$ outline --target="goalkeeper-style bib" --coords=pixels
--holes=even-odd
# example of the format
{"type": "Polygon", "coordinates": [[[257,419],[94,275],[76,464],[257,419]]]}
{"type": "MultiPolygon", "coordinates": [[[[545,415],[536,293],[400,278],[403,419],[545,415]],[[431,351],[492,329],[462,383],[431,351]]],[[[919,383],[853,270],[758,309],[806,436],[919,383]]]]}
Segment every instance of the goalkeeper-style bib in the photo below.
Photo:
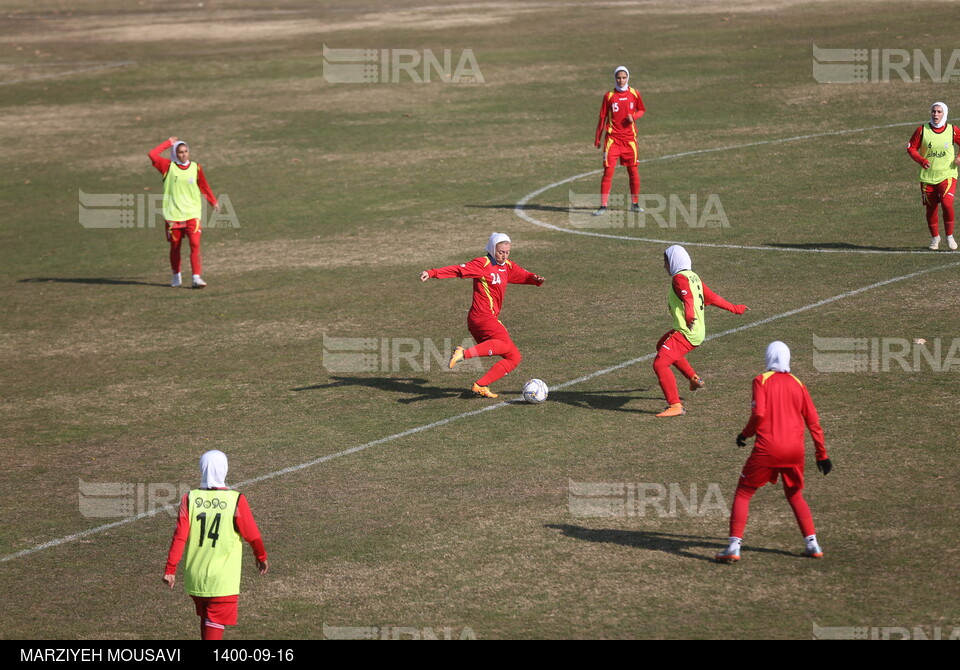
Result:
{"type": "Polygon", "coordinates": [[[950,178],[958,179],[958,168],[954,162],[956,151],[953,143],[954,135],[954,128],[951,124],[947,124],[942,133],[936,133],[928,124],[924,124],[919,154],[930,162],[930,168],[926,169],[921,168],[919,175],[920,182],[934,185],[950,178]]]}
{"type": "Polygon", "coordinates": [[[163,203],[163,211],[164,219],[168,221],[187,221],[193,219],[201,219],[202,212],[201,194],[197,183],[198,171],[198,164],[192,161],[187,168],[182,169],[174,163],[171,164],[164,178],[163,203]]]}
{"type": "Polygon", "coordinates": [[[699,346],[705,338],[704,305],[704,299],[701,278],[691,270],[683,270],[678,273],[684,276],[688,279],[693,298],[694,311],[696,316],[696,320],[691,329],[686,325],[685,312],[683,302],[676,294],[671,285],[668,295],[668,305],[674,321],[674,328],[683,334],[693,346],[699,346]]]}
{"type": "Polygon", "coordinates": [[[243,543],[240,534],[235,530],[234,519],[240,492],[232,490],[222,489],[216,490],[196,489],[189,492],[190,531],[185,552],[185,590],[189,595],[205,597],[236,595],[240,593],[241,560],[243,543]]]}

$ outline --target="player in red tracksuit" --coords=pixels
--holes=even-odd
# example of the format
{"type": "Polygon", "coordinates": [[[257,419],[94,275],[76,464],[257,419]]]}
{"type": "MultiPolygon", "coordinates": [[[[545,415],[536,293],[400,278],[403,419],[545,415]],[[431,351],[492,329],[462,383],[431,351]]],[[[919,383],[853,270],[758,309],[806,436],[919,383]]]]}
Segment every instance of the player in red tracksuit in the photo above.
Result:
{"type": "Polygon", "coordinates": [[[228,469],[227,455],[217,449],[204,452],[200,459],[201,479],[200,489],[185,494],[181,501],[177,524],[169,550],[163,581],[172,589],[175,583],[177,567],[186,550],[187,562],[185,570],[186,590],[194,600],[196,612],[200,619],[200,631],[202,640],[222,640],[225,625],[237,624],[241,559],[242,550],[237,539],[231,542],[237,535],[248,543],[253,551],[260,575],[266,574],[269,566],[263,540],[245,496],[227,488],[225,482],[228,469]],[[227,503],[235,499],[235,510],[227,523],[220,523],[220,514],[213,514],[218,505],[228,511],[233,504],[227,503]],[[198,524],[197,545],[188,546],[193,524],[198,524]],[[195,518],[191,518],[191,496],[196,497],[195,510],[204,509],[195,518]]]}
{"type": "Polygon", "coordinates": [[[501,356],[502,360],[493,365],[487,373],[474,383],[471,390],[479,396],[496,399],[499,395],[490,391],[489,385],[515,369],[521,361],[521,355],[499,318],[507,284],[529,284],[539,286],[545,282],[544,277],[531,273],[508,260],[511,248],[511,240],[507,235],[494,232],[486,245],[487,255],[463,264],[421,271],[420,278],[424,282],[431,278],[470,278],[474,280],[473,301],[467,318],[468,328],[477,344],[471,348],[456,347],[449,364],[450,369],[462,360],[480,356],[501,356]]]}
{"type": "Polygon", "coordinates": [[[738,561],[751,498],[759,488],[782,477],[785,496],[793,511],[805,541],[804,556],[820,558],[824,555],[817,541],[812,515],[802,493],[804,486],[804,427],[808,428],[815,446],[817,468],[826,476],[832,468],[824,443],[824,436],[816,409],[806,386],[790,373],[790,350],[784,342],[774,341],[766,349],[766,371],[754,378],[752,412],[749,421],[736,440],[738,446],[745,446],[747,438],[756,435],[753,449],[741,472],[731,512],[729,544],[726,550],[716,555],[716,560],[723,562],[738,561]]]}
{"type": "Polygon", "coordinates": [[[601,207],[594,212],[595,217],[604,214],[607,208],[614,172],[618,161],[627,168],[629,177],[632,211],[641,212],[639,201],[640,180],[638,169],[639,162],[635,122],[645,114],[645,108],[638,91],[628,85],[629,72],[625,66],[618,66],[615,71],[615,88],[604,95],[595,136],[595,146],[603,151],[603,161],[604,171],[601,183],[601,207]]]}
{"type": "Polygon", "coordinates": [[[948,107],[944,102],[935,102],[931,107],[931,122],[916,129],[907,146],[907,151],[911,158],[921,166],[920,179],[922,202],[925,208],[926,220],[931,236],[930,250],[938,250],[940,241],[938,215],[938,207],[942,208],[948,247],[952,252],[959,248],[954,238],[955,217],[954,204],[960,159],[955,147],[960,144],[960,127],[947,123],[948,107]]]}
{"type": "Polygon", "coordinates": [[[170,246],[170,262],[173,275],[171,286],[181,287],[181,241],[185,235],[189,242],[193,288],[204,288],[207,284],[202,278],[202,258],[200,249],[201,227],[201,213],[199,195],[203,195],[216,212],[220,212],[220,206],[207,181],[202,168],[198,163],[191,165],[189,145],[175,137],[171,137],[148,153],[154,167],[164,176],[164,211],[166,236],[170,246]],[[191,183],[174,189],[172,180],[167,178],[171,168],[185,174],[196,169],[195,183],[190,175],[191,183]],[[169,147],[172,160],[159,155],[169,147]]]}

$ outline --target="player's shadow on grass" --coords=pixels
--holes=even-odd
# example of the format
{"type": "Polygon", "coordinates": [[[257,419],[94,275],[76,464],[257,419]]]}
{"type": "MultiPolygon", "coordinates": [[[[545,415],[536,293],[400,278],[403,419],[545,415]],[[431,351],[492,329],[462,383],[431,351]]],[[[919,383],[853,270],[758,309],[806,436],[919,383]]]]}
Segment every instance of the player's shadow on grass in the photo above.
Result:
{"type": "Polygon", "coordinates": [[[650,396],[629,395],[638,392],[646,392],[650,388],[638,388],[636,389],[585,391],[551,391],[548,397],[548,401],[557,402],[584,409],[613,411],[644,414],[655,414],[661,412],[663,407],[653,410],[647,410],[634,407],[625,407],[630,401],[641,400],[658,400],[663,401],[662,395],[650,396]]]}
{"type": "Polygon", "coordinates": [[[794,244],[780,243],[767,243],[766,247],[779,248],[839,250],[891,251],[919,251],[922,249],[918,246],[911,247],[895,246],[887,246],[859,245],[847,243],[798,243],[794,244]]]}
{"type": "Polygon", "coordinates": [[[332,377],[329,383],[293,388],[292,391],[305,391],[354,386],[362,386],[400,394],[406,394],[414,397],[398,398],[397,403],[408,404],[428,400],[461,397],[473,397],[473,394],[461,387],[455,388],[438,388],[434,386],[428,386],[428,380],[423,378],[350,377],[332,377]]]}
{"type": "Polygon", "coordinates": [[[121,279],[103,278],[67,278],[37,277],[18,280],[18,283],[70,283],[100,285],[133,285],[150,286],[169,287],[169,283],[160,283],[121,279]]]}
{"type": "MultiPolygon", "coordinates": [[[[726,548],[728,543],[713,538],[648,531],[635,531],[615,529],[597,529],[565,524],[545,524],[546,528],[558,530],[566,536],[578,540],[600,543],[608,543],[654,551],[659,551],[688,558],[715,563],[713,555],[726,548]],[[702,548],[708,550],[708,556],[692,550],[702,548]]],[[[796,557],[801,555],[777,549],[751,547],[742,551],[746,553],[765,553],[796,557]]]]}
{"type": "MultiPolygon", "coordinates": [[[[521,210],[528,211],[560,212],[579,211],[587,211],[591,212],[595,210],[597,206],[591,207],[553,206],[549,205],[529,204],[524,204],[521,210]]],[[[501,209],[514,210],[517,204],[476,205],[468,204],[464,207],[473,208],[501,209]]]]}

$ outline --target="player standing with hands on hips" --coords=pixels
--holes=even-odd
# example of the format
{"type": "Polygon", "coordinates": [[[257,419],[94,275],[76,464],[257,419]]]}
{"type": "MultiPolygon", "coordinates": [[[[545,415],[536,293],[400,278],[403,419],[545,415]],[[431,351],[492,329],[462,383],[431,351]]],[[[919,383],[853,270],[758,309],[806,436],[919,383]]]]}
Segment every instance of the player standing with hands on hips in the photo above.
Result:
{"type": "Polygon", "coordinates": [[[824,444],[824,436],[816,409],[806,386],[790,373],[790,350],[784,342],[776,341],[768,345],[765,356],[765,372],[753,379],[751,416],[746,426],[736,439],[737,446],[744,447],[748,437],[756,436],[753,449],[741,472],[731,512],[729,546],[714,557],[719,562],[735,562],[739,560],[742,539],[749,511],[750,500],[757,490],[768,483],[774,484],[782,476],[784,494],[793,511],[805,543],[804,556],[820,559],[824,554],[817,541],[811,512],[802,494],[804,486],[804,426],[808,428],[815,446],[817,467],[826,476],[833,469],[824,444]]]}
{"type": "Polygon", "coordinates": [[[191,162],[189,145],[175,137],[171,137],[148,153],[153,165],[163,176],[163,213],[167,240],[170,244],[170,262],[173,275],[171,286],[181,287],[181,243],[184,236],[189,240],[192,275],[192,288],[203,289],[207,284],[202,278],[202,259],[200,247],[202,216],[201,193],[219,214],[220,206],[211,189],[199,164],[191,162]],[[171,151],[171,160],[159,155],[169,147],[171,151]]]}
{"type": "Polygon", "coordinates": [[[522,357],[502,322],[498,319],[508,284],[526,284],[541,286],[546,278],[528,271],[508,260],[512,244],[508,235],[494,232],[490,237],[486,246],[487,255],[476,258],[464,264],[421,271],[420,280],[424,282],[431,278],[473,278],[473,300],[467,319],[468,328],[477,344],[471,348],[456,347],[449,363],[450,369],[462,360],[482,356],[501,356],[502,360],[493,365],[488,372],[473,384],[471,391],[481,397],[494,398],[500,397],[489,389],[489,385],[515,369],[521,361],[522,357]]]}
{"type": "Polygon", "coordinates": [[[628,171],[633,212],[642,212],[639,203],[640,177],[638,171],[638,159],[637,133],[635,123],[645,114],[645,108],[638,91],[628,85],[630,75],[626,67],[620,66],[615,69],[615,88],[604,95],[595,137],[595,146],[603,151],[603,162],[604,170],[601,182],[601,198],[600,207],[592,215],[599,216],[606,213],[614,173],[618,160],[628,171]]]}
{"type": "Polygon", "coordinates": [[[175,585],[177,564],[185,557],[184,579],[186,592],[193,598],[200,621],[201,640],[222,640],[225,625],[237,625],[242,557],[242,539],[249,543],[253,551],[260,576],[268,572],[267,554],[257,525],[244,495],[226,487],[225,481],[228,469],[227,456],[218,449],[204,452],[200,459],[201,481],[200,488],[192,490],[182,497],[176,528],[169,551],[163,581],[172,589],[175,585]]]}
{"type": "Polygon", "coordinates": [[[917,128],[907,146],[907,151],[911,158],[921,166],[919,175],[921,194],[931,239],[929,249],[938,251],[940,242],[938,215],[938,207],[942,208],[947,244],[950,250],[958,250],[958,245],[954,238],[955,219],[954,204],[960,159],[955,147],[960,143],[960,128],[947,123],[948,107],[944,102],[935,102],[931,107],[929,123],[917,128]]]}
{"type": "Polygon", "coordinates": [[[689,254],[680,245],[671,245],[664,253],[664,268],[671,276],[671,286],[668,296],[668,307],[674,322],[674,328],[663,335],[657,343],[657,352],[653,366],[668,405],[664,411],[656,415],[660,418],[684,415],[685,409],[680,398],[675,377],[669,367],[674,366],[689,380],[691,391],[696,391],[706,385],[684,357],[705,340],[705,306],[714,305],[739,315],[750,309],[744,305],[735,305],[711,291],[693,271],[689,254]]]}

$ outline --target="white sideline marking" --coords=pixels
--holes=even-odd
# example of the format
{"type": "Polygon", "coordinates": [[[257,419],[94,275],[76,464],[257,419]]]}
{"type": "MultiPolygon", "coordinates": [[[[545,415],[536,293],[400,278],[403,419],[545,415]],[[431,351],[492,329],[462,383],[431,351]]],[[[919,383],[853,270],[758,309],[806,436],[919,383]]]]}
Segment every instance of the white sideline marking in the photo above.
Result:
{"type": "MultiPolygon", "coordinates": [[[[522,401],[514,399],[476,409],[368,442],[339,452],[243,481],[235,485],[237,489],[284,475],[296,472],[340,457],[359,452],[372,447],[421,432],[472,416],[495,410],[522,401]]],[[[875,283],[741,326],[708,336],[704,341],[720,338],[781,319],[859,294],[869,290],[937,271],[960,266],[960,260],[949,264],[922,270],[875,283]]],[[[173,509],[173,505],[166,505],[134,516],[50,541],[0,558],[0,563],[31,555],[45,549],[58,546],[173,509]]],[[[654,352],[589,374],[554,386],[553,389],[564,389],[591,379],[654,358],[654,352]]]]}
{"type": "MultiPolygon", "coordinates": [[[[597,169],[560,180],[536,190],[526,195],[515,205],[514,212],[517,216],[532,224],[561,232],[602,238],[662,244],[680,244],[684,246],[690,246],[747,250],[820,253],[902,254],[930,254],[929,250],[881,250],[859,249],[810,249],[795,247],[753,246],[666,240],[600,233],[583,230],[565,228],[539,220],[525,212],[524,208],[530,200],[551,189],[586,177],[601,173],[603,169],[597,169]]],[[[919,126],[924,122],[907,122],[862,128],[841,130],[747,143],[743,144],[689,151],[659,157],[640,160],[640,164],[717,152],[824,137],[848,134],[906,126],[919,126]]]]}
{"type": "Polygon", "coordinates": [[[113,62],[101,63],[88,67],[42,75],[34,77],[24,78],[16,80],[0,82],[0,86],[24,83],[63,76],[78,73],[98,70],[115,67],[120,67],[137,63],[135,61],[123,61],[119,62],[113,62]]]}

